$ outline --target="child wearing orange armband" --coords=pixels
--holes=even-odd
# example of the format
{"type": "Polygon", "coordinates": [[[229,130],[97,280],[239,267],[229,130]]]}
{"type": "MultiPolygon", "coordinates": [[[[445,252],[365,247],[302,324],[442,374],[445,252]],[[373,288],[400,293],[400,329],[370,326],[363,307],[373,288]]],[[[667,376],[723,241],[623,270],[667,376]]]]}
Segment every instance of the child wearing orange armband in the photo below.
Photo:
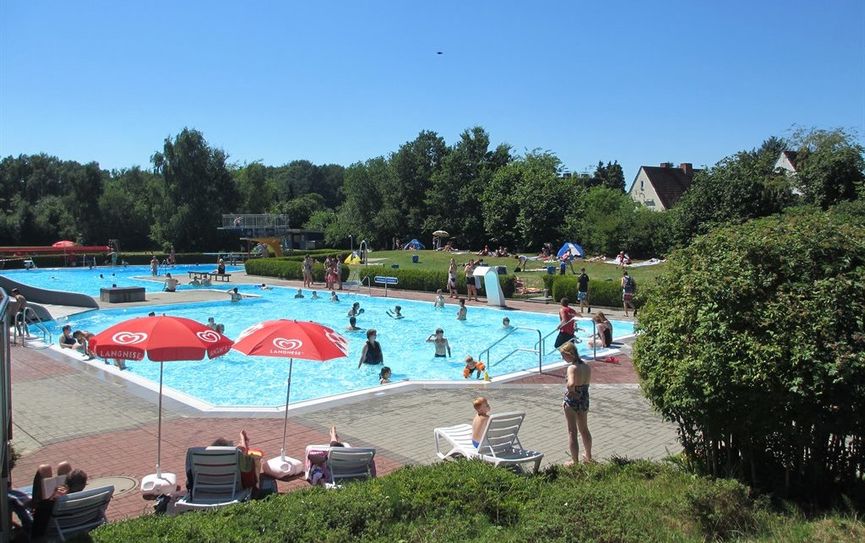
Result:
{"type": "Polygon", "coordinates": [[[486,366],[481,361],[475,361],[472,356],[468,355],[465,360],[465,367],[463,371],[463,375],[466,379],[470,377],[473,372],[477,374],[477,379],[481,379],[486,366]]]}

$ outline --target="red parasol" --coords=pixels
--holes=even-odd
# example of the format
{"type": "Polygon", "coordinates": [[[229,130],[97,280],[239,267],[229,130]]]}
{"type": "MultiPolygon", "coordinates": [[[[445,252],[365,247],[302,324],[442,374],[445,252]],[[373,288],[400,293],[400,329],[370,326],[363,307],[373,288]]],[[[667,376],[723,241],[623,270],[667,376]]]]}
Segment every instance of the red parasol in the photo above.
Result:
{"type": "Polygon", "coordinates": [[[78,244],[75,242],[68,240],[62,240],[55,242],[52,246],[52,247],[57,248],[65,248],[76,247],[78,244]]]}
{"type": "Polygon", "coordinates": [[[331,328],[314,322],[280,319],[258,323],[244,330],[233,345],[234,349],[248,355],[290,358],[290,365],[287,383],[286,405],[282,448],[280,458],[285,461],[285,444],[292,371],[294,358],[316,361],[323,361],[344,357],[348,354],[348,343],[346,339],[331,328]]]}
{"type": "Polygon", "coordinates": [[[191,360],[200,360],[207,356],[212,359],[228,352],[233,344],[232,340],[196,321],[184,317],[157,316],[135,318],[116,324],[93,337],[90,341],[98,357],[131,360],[142,360],[145,355],[152,361],[160,363],[158,432],[156,476],[149,475],[142,479],[142,490],[149,494],[157,494],[166,489],[173,490],[176,483],[176,475],[169,473],[162,473],[160,469],[161,453],[161,429],[163,374],[163,362],[191,360]]]}

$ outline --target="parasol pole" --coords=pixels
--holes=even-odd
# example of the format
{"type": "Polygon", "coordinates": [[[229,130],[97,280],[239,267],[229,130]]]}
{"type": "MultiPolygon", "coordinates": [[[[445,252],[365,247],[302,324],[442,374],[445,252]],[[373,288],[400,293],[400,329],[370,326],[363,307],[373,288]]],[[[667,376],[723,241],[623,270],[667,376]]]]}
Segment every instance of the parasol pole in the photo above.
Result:
{"type": "Polygon", "coordinates": [[[163,375],[164,362],[160,361],[160,378],[159,387],[158,410],[158,430],[157,453],[157,457],[156,472],[157,478],[161,478],[161,471],[160,467],[161,455],[161,427],[162,409],[163,375]]]}
{"type": "Polygon", "coordinates": [[[288,413],[288,409],[290,392],[291,382],[291,378],[293,366],[293,358],[290,358],[290,366],[289,373],[287,381],[287,387],[286,400],[285,411],[284,424],[282,444],[281,451],[281,457],[284,462],[286,458],[285,455],[285,446],[287,430],[288,413]]]}

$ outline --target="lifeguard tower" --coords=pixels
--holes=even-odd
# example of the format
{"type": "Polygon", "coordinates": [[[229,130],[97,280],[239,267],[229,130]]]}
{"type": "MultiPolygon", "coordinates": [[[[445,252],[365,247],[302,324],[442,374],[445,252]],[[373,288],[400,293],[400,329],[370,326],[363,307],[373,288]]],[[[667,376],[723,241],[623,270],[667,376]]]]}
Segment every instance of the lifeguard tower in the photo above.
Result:
{"type": "Polygon", "coordinates": [[[237,234],[241,240],[250,243],[264,243],[275,256],[282,256],[285,251],[313,249],[324,240],[324,233],[319,231],[291,228],[288,214],[222,214],[222,224],[218,229],[229,231],[237,234]]]}

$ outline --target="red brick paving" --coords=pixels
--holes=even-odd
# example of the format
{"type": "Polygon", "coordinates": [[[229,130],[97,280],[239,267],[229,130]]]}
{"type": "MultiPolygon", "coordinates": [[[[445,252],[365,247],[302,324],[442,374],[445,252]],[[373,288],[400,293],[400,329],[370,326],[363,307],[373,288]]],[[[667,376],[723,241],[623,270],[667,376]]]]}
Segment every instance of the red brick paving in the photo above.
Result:
{"type": "Polygon", "coordinates": [[[11,348],[11,375],[13,383],[31,381],[63,375],[76,373],[79,371],[72,367],[58,362],[44,355],[37,350],[18,345],[11,348]]]}
{"type": "MultiPolygon", "coordinates": [[[[106,433],[96,436],[83,437],[49,445],[20,459],[12,475],[15,486],[28,486],[37,467],[44,463],[56,464],[63,460],[69,461],[73,467],[83,469],[90,478],[126,475],[139,479],[155,471],[156,447],[156,424],[133,429],[106,433]]],[[[190,447],[207,445],[220,436],[237,441],[241,429],[246,429],[253,447],[262,449],[266,459],[279,454],[283,424],[282,419],[225,419],[186,418],[162,422],[162,470],[175,473],[181,486],[185,481],[184,466],[186,450],[190,447]]],[[[302,460],[306,445],[328,443],[328,433],[289,419],[286,454],[302,460]]],[[[138,489],[113,499],[108,510],[109,521],[151,513],[154,502],[143,499],[138,489]]],[[[403,465],[380,450],[376,455],[377,473],[383,476],[403,465]]],[[[300,479],[278,483],[281,493],[310,486],[300,479]]],[[[341,435],[341,439],[345,439],[357,447],[366,444],[352,436],[341,435]]]]}
{"type": "MultiPolygon", "coordinates": [[[[639,382],[631,358],[624,354],[614,355],[619,360],[619,364],[608,363],[600,361],[589,361],[592,370],[592,382],[599,384],[635,384],[639,382]]],[[[517,384],[560,384],[564,382],[566,367],[553,370],[545,370],[543,374],[535,374],[510,382],[517,384]]]]}

